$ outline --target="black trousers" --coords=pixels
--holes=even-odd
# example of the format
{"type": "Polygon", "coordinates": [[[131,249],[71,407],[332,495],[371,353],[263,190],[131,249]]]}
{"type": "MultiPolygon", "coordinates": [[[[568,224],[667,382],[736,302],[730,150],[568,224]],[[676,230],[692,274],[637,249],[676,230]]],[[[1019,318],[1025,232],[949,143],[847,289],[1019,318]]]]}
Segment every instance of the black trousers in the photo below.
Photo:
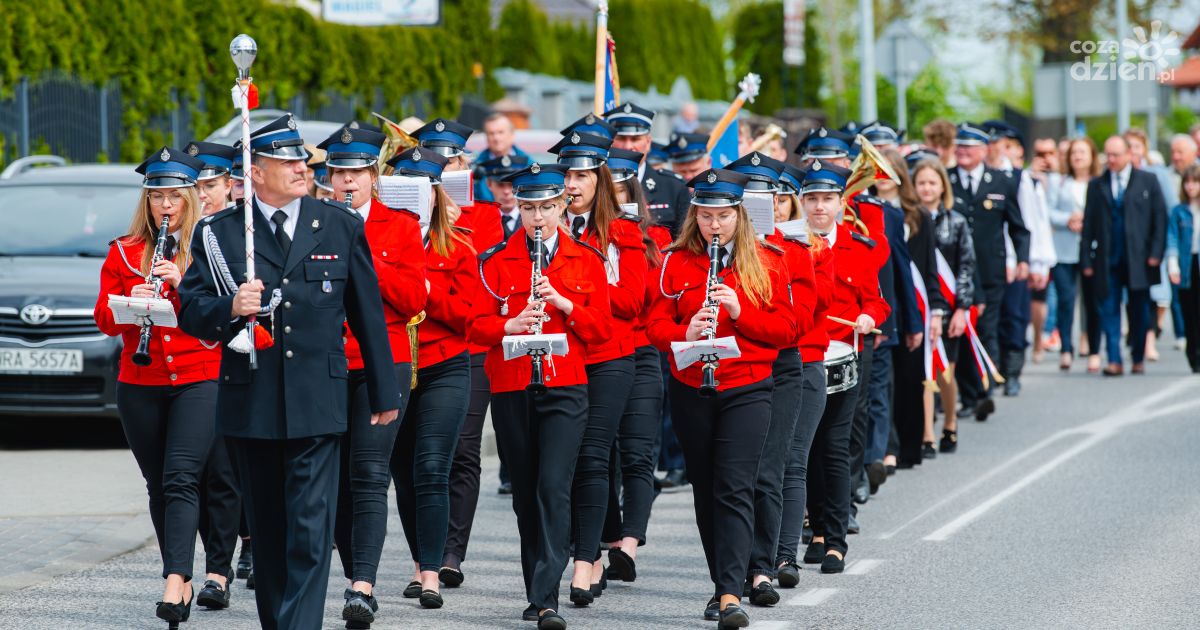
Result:
{"type": "Polygon", "coordinates": [[[609,500],[609,469],[610,457],[634,377],[635,361],[632,355],[586,366],[588,381],[588,418],[577,460],[572,493],[572,535],[574,560],[592,562],[599,558],[599,546],[609,500]]]}
{"type": "Polygon", "coordinates": [[[145,386],[118,382],[117,404],[123,430],[147,487],[150,513],[162,557],[164,578],[171,574],[181,574],[186,582],[191,579],[200,512],[199,490],[201,477],[211,449],[216,429],[216,381],[208,380],[177,386],[145,386]]]}
{"type": "Polygon", "coordinates": [[[790,448],[784,475],[783,490],[783,512],[777,549],[775,566],[796,560],[803,527],[803,522],[807,505],[807,487],[809,455],[817,429],[821,421],[827,398],[827,376],[823,361],[803,363],[802,372],[802,392],[795,430],[789,441],[790,448]]]}
{"type": "Polygon", "coordinates": [[[781,350],[773,366],[774,393],[772,398],[770,422],[761,455],[754,495],[754,536],[749,565],[749,576],[762,575],[774,577],[776,573],[775,561],[783,512],[783,482],[803,395],[803,368],[797,348],[781,350]]]}
{"type": "Polygon", "coordinates": [[[249,526],[254,542],[255,595],[260,625],[265,630],[319,629],[322,623],[327,589],[337,505],[341,435],[325,435],[313,437],[281,440],[228,438],[237,469],[249,526]]]}
{"type": "Polygon", "coordinates": [[[742,596],[754,533],[754,493],[760,459],[770,422],[773,384],[770,378],[748,385],[719,392],[712,398],[701,398],[697,389],[682,383],[672,377],[668,386],[675,418],[674,429],[682,447],[692,486],[697,525],[716,595],[734,594],[742,596]]]}
{"type": "MultiPolygon", "coordinates": [[[[856,406],[863,384],[861,377],[858,385],[846,391],[828,395],[825,407],[809,454],[808,475],[808,513],[814,536],[825,537],[826,550],[837,550],[845,554],[847,547],[846,537],[850,512],[851,465],[850,444],[856,406]]],[[[864,374],[860,363],[859,374],[864,374]]]]}
{"type": "MultiPolygon", "coordinates": [[[[374,585],[386,535],[388,508],[388,490],[391,480],[389,468],[393,447],[402,424],[400,418],[386,425],[372,425],[365,370],[354,370],[349,373],[348,418],[347,432],[342,437],[337,512],[334,535],[345,577],[353,582],[364,581],[374,585]]],[[[411,381],[411,363],[394,364],[397,379],[400,384],[401,406],[399,413],[403,419],[406,406],[411,406],[408,389],[411,381]]]]}
{"type": "Polygon", "coordinates": [[[422,571],[438,571],[443,558],[449,517],[449,475],[451,460],[458,444],[459,432],[466,416],[469,399],[462,394],[470,389],[470,361],[468,353],[464,352],[434,365],[420,368],[418,386],[413,392],[406,409],[391,461],[392,474],[396,485],[398,509],[412,558],[418,562],[422,571]]]}
{"type": "Polygon", "coordinates": [[[571,489],[578,454],[587,423],[588,397],[586,385],[550,388],[541,395],[527,395],[524,391],[495,394],[492,399],[493,421],[497,438],[508,456],[513,490],[513,509],[516,515],[521,544],[522,570],[528,602],[539,609],[558,609],[559,584],[568,561],[571,544],[571,489]]]}
{"type": "Polygon", "coordinates": [[[470,354],[470,392],[466,416],[459,434],[459,440],[452,459],[449,477],[449,521],[443,561],[443,565],[457,566],[465,558],[479,496],[481,469],[481,446],[484,421],[491,398],[489,381],[484,368],[486,353],[470,354]]]}
{"type": "Polygon", "coordinates": [[[1002,311],[998,327],[998,336],[1002,356],[992,358],[1005,379],[1012,377],[1019,378],[1024,366],[1025,349],[1028,345],[1026,334],[1031,318],[1031,292],[1028,282],[1019,280],[1007,285],[1002,302],[1002,311]]]}
{"type": "Polygon", "coordinates": [[[647,526],[655,494],[653,474],[658,452],[658,435],[661,425],[663,397],[663,384],[659,352],[652,346],[643,346],[635,351],[635,369],[633,382],[618,429],[616,446],[610,456],[608,505],[602,536],[604,542],[616,542],[625,537],[636,538],[641,546],[645,544],[647,526]]]}
{"type": "MultiPolygon", "coordinates": [[[[980,400],[991,396],[991,387],[984,388],[983,382],[977,369],[971,344],[965,342],[960,344],[955,373],[959,389],[958,394],[963,406],[969,408],[974,407],[980,400]]],[[[986,307],[978,319],[976,330],[984,347],[994,363],[1001,361],[998,332],[1005,286],[986,291],[985,298],[986,307]]]]}
{"type": "Polygon", "coordinates": [[[233,557],[241,524],[241,499],[233,466],[224,437],[214,437],[200,489],[201,506],[199,528],[206,555],[206,573],[231,575],[233,557]]]}
{"type": "Polygon", "coordinates": [[[1186,289],[1179,288],[1179,302],[1183,317],[1186,342],[1186,349],[1185,353],[1190,367],[1194,372],[1200,370],[1200,270],[1200,256],[1193,256],[1191,264],[1191,287],[1186,289]]]}
{"type": "MultiPolygon", "coordinates": [[[[850,444],[850,489],[862,484],[865,473],[865,452],[872,423],[871,419],[869,390],[872,385],[872,369],[874,353],[874,335],[863,336],[863,348],[859,353],[859,383],[856,389],[861,394],[856,397],[850,444]]],[[[857,514],[857,505],[851,508],[857,514]]]]}
{"type": "Polygon", "coordinates": [[[924,419],[924,344],[911,352],[902,349],[893,353],[895,386],[893,408],[894,425],[898,444],[897,457],[899,462],[907,464],[919,464],[923,461],[924,419]]]}

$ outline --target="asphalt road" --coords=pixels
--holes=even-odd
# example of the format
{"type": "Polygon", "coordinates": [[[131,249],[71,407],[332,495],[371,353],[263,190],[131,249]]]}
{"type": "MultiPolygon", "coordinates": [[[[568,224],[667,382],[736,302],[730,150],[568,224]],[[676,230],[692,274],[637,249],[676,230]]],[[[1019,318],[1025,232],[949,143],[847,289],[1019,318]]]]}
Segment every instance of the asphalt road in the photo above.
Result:
{"type": "MultiPolygon", "coordinates": [[[[1200,377],[1187,374],[1181,353],[1163,347],[1163,362],[1151,364],[1149,376],[1103,379],[1077,371],[1062,376],[1052,364],[1029,367],[1021,397],[1000,400],[1000,412],[986,423],[963,422],[959,452],[894,475],[859,513],[864,533],[850,538],[847,573],[830,577],[806,567],[798,588],[784,591],[780,606],[749,609],[755,628],[1175,628],[1200,626],[1195,604],[1200,595],[1195,573],[1200,563],[1200,456],[1200,377]]],[[[507,499],[495,494],[495,458],[488,465],[463,588],[444,590],[446,608],[430,612],[399,596],[412,570],[397,516],[392,517],[377,593],[382,607],[375,628],[534,628],[518,618],[524,607],[514,520],[507,499]]],[[[638,553],[638,582],[614,585],[590,608],[561,610],[572,628],[689,628],[713,626],[700,617],[710,590],[692,516],[690,492],[662,495],[655,505],[647,546],[638,553]]],[[[160,628],[152,609],[161,592],[157,549],[151,545],[18,590],[0,588],[0,628],[160,628]]],[[[124,513],[141,491],[129,453],[108,449],[26,447],[14,454],[25,459],[10,467],[14,451],[0,451],[0,527],[14,522],[10,498],[24,475],[39,475],[21,466],[91,466],[109,476],[98,480],[75,472],[94,501],[107,501],[113,507],[91,513],[124,513]]],[[[195,611],[185,628],[257,628],[252,595],[237,584],[230,611],[195,611]]],[[[324,628],[339,628],[344,579],[331,575],[324,628]]],[[[70,483],[55,485],[55,506],[82,492],[70,483]]]]}

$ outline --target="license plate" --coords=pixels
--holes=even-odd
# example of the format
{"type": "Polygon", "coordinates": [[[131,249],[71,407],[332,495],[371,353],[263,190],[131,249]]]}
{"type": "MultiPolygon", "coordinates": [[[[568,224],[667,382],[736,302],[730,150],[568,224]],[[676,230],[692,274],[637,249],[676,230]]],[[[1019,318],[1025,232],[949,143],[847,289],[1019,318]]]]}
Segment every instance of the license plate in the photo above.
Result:
{"type": "Polygon", "coordinates": [[[83,369],[83,351],[78,349],[40,349],[0,348],[0,373],[80,373],[83,369]]]}

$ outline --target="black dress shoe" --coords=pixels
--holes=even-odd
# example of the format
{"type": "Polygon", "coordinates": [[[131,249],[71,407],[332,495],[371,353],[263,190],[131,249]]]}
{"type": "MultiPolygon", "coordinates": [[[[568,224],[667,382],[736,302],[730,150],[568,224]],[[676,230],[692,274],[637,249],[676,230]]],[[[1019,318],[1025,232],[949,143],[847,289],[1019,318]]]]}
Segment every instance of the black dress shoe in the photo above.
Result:
{"type": "MultiPolygon", "coordinates": [[[[192,604],[196,597],[193,596],[185,603],[181,601],[177,603],[157,602],[156,607],[156,616],[161,619],[168,622],[173,627],[177,627],[178,622],[185,622],[189,620],[192,604]]],[[[189,595],[195,595],[192,591],[189,583],[189,595]]]]}
{"type": "Polygon", "coordinates": [[[228,608],[230,601],[230,592],[218,582],[214,580],[206,580],[203,587],[197,596],[197,604],[206,608],[217,610],[228,608]]]}
{"type": "Polygon", "coordinates": [[[254,571],[252,566],[251,569],[246,579],[245,588],[249,590],[255,590],[255,576],[254,571]]]}
{"type": "Polygon", "coordinates": [[[593,599],[601,597],[603,594],[604,589],[604,585],[600,582],[590,585],[589,591],[593,597],[593,599]]]}
{"type": "Polygon", "coordinates": [[[944,430],[939,445],[939,451],[944,454],[947,453],[954,453],[957,448],[957,431],[944,430]]]}
{"type": "Polygon", "coordinates": [[[522,621],[538,621],[538,609],[532,603],[522,612],[522,621]]]}
{"type": "Polygon", "coordinates": [[[253,564],[252,548],[248,540],[243,540],[236,568],[236,579],[246,579],[249,577],[253,564]]]}
{"type": "Polygon", "coordinates": [[[403,592],[403,596],[406,598],[417,598],[420,596],[422,589],[422,585],[420,581],[414,580],[407,584],[403,592]]]}
{"type": "Polygon", "coordinates": [[[1021,390],[1021,385],[1019,380],[1015,377],[1011,377],[1004,383],[1004,395],[1010,397],[1015,397],[1019,395],[1021,390]]]}
{"type": "Polygon", "coordinates": [[[539,615],[538,624],[537,626],[538,630],[565,630],[567,625],[564,619],[556,612],[551,609],[539,615]]]}
{"type": "Polygon", "coordinates": [[[821,573],[826,574],[834,574],[843,573],[845,566],[844,558],[839,558],[834,554],[831,553],[826,555],[821,563],[821,573]]]}
{"type": "Polygon", "coordinates": [[[423,608],[432,609],[442,608],[444,600],[438,591],[427,589],[421,591],[419,598],[419,603],[423,608]]]}
{"type": "Polygon", "coordinates": [[[801,544],[808,545],[811,541],[813,534],[809,519],[806,517],[802,524],[802,529],[801,544]]]}
{"type": "Polygon", "coordinates": [[[365,623],[366,627],[375,621],[375,614],[378,610],[378,604],[376,599],[373,595],[354,590],[350,590],[342,611],[342,619],[347,622],[348,627],[353,624],[357,627],[362,627],[365,623]]]}
{"type": "Polygon", "coordinates": [[[773,606],[780,601],[779,593],[775,590],[770,581],[765,581],[752,588],[749,597],[750,603],[757,606],[773,606]]]}
{"type": "Polygon", "coordinates": [[[450,588],[457,588],[464,582],[465,577],[461,570],[452,567],[444,566],[439,571],[439,580],[446,586],[450,588]]]}
{"type": "Polygon", "coordinates": [[[895,474],[898,466],[892,465],[885,465],[885,468],[887,476],[891,476],[895,474]]]}
{"type": "Polygon", "coordinates": [[[870,496],[869,483],[864,474],[862,481],[862,483],[854,487],[852,497],[853,502],[860,505],[865,504],[868,502],[870,496]]]}
{"type": "Polygon", "coordinates": [[[787,588],[793,588],[798,585],[800,577],[800,567],[793,561],[789,561],[777,569],[777,577],[780,587],[787,588]]]}
{"type": "Polygon", "coordinates": [[[990,398],[986,398],[978,402],[975,411],[975,419],[982,422],[987,420],[988,416],[995,412],[995,402],[990,398]]]}
{"type": "Polygon", "coordinates": [[[888,474],[885,466],[882,461],[876,461],[866,465],[866,477],[868,481],[870,494],[875,495],[881,486],[886,482],[888,474]]]}
{"type": "Polygon", "coordinates": [[[576,607],[584,607],[594,602],[594,595],[590,589],[585,589],[573,586],[571,585],[569,599],[576,607]]]}
{"type": "Polygon", "coordinates": [[[738,604],[729,604],[724,609],[719,612],[718,629],[734,628],[742,628],[750,625],[750,620],[748,615],[738,604]]]}
{"type": "Polygon", "coordinates": [[[922,446],[922,459],[935,459],[937,455],[937,451],[934,447],[933,442],[924,442],[922,446]]]}
{"type": "Polygon", "coordinates": [[[672,469],[667,471],[666,475],[662,480],[660,485],[666,491],[671,491],[680,489],[688,485],[685,469],[672,469]]]}
{"type": "Polygon", "coordinates": [[[613,579],[625,582],[634,582],[636,579],[636,565],[635,560],[619,548],[610,548],[609,553],[609,564],[607,576],[612,575],[613,579]]]}
{"type": "Polygon", "coordinates": [[[810,542],[804,554],[803,561],[806,564],[820,564],[825,556],[825,546],[824,542],[810,542]]]}
{"type": "Polygon", "coordinates": [[[859,534],[861,530],[859,523],[858,523],[854,514],[850,514],[848,519],[847,534],[859,534]]]}
{"type": "Polygon", "coordinates": [[[501,495],[512,495],[512,486],[511,482],[504,482],[499,485],[497,492],[501,495]]]}
{"type": "Polygon", "coordinates": [[[719,606],[719,598],[715,596],[710,599],[706,605],[704,613],[704,619],[708,621],[714,621],[718,620],[720,615],[719,606]]]}

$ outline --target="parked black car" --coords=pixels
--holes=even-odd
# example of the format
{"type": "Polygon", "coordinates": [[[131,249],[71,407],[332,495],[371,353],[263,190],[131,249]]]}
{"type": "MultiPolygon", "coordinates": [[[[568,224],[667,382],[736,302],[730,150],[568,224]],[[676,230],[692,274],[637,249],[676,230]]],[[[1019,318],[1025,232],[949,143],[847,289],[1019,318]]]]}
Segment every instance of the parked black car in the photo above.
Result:
{"type": "Polygon", "coordinates": [[[20,159],[0,174],[0,416],[116,416],[115,387],[122,341],[102,334],[94,323],[93,310],[99,290],[99,274],[111,240],[126,233],[140,192],[141,179],[129,165],[68,165],[53,156],[20,159]]]}

